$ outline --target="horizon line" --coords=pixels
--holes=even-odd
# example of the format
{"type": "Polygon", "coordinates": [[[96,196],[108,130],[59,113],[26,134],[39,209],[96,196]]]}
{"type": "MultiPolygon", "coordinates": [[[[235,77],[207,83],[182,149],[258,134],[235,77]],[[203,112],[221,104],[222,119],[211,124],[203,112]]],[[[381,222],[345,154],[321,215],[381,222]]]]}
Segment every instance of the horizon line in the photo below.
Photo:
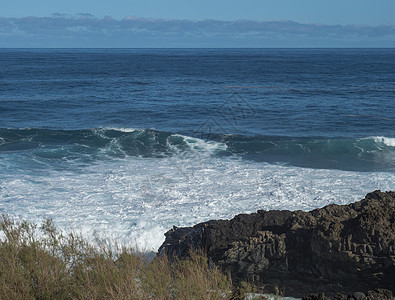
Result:
{"type": "Polygon", "coordinates": [[[37,49],[35,50],[44,49],[75,49],[75,50],[79,49],[83,50],[84,49],[112,49],[116,50],[117,49],[122,50],[131,49],[129,50],[136,49],[318,49],[350,49],[395,49],[395,47],[377,47],[374,46],[370,47],[0,47],[1,50],[6,49],[37,49]]]}

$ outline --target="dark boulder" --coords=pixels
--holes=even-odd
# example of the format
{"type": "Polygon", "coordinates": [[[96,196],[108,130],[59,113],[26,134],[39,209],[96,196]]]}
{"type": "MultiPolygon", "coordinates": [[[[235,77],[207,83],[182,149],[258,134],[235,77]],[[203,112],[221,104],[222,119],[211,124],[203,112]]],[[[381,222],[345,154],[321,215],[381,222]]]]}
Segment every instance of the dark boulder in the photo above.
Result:
{"type": "Polygon", "coordinates": [[[257,213],[236,215],[232,220],[222,220],[205,222],[189,228],[174,228],[165,234],[166,238],[158,253],[181,257],[187,256],[190,249],[202,249],[206,251],[210,261],[231,272],[234,282],[249,280],[268,291],[277,286],[287,295],[301,296],[313,293],[323,293],[333,296],[337,293],[353,294],[356,290],[365,292],[379,288],[395,291],[395,192],[384,192],[376,191],[369,194],[361,201],[347,205],[331,205],[308,212],[300,211],[258,211],[257,213]]]}

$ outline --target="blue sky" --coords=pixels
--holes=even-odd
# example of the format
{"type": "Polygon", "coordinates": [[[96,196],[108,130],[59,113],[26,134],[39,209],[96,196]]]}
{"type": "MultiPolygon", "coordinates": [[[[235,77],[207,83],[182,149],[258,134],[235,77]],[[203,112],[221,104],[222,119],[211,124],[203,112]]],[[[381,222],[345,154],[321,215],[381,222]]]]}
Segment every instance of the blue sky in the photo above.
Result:
{"type": "Polygon", "coordinates": [[[191,1],[185,0],[146,0],[142,1],[128,0],[97,1],[89,0],[35,0],[1,0],[0,21],[0,47],[182,47],[346,47],[395,47],[395,0],[389,0],[342,0],[323,1],[319,0],[210,0],[191,1]]]}

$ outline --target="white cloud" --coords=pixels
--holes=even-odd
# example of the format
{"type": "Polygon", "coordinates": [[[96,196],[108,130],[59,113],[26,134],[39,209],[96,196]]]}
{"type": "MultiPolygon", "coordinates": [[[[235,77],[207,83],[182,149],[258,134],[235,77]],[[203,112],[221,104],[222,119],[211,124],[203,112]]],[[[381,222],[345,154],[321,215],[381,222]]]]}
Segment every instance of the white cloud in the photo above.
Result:
{"type": "Polygon", "coordinates": [[[297,46],[301,47],[360,46],[382,46],[395,45],[395,24],[390,24],[378,26],[356,25],[343,26],[339,25],[309,24],[286,21],[253,21],[247,20],[229,21],[207,20],[198,21],[153,19],[134,17],[126,17],[120,21],[107,16],[101,19],[87,13],[82,13],[75,17],[56,13],[49,17],[0,18],[0,47],[34,47],[38,42],[43,47],[47,47],[46,43],[63,47],[77,47],[81,46],[98,47],[175,47],[180,46],[203,47],[230,47],[239,46],[241,41],[245,47],[290,47],[297,46]]]}

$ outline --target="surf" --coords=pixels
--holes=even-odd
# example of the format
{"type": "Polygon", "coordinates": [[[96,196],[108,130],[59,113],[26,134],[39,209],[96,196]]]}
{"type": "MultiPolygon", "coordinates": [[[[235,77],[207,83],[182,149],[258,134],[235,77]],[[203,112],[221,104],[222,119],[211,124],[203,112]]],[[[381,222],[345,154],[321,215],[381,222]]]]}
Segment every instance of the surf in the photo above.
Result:
{"type": "Polygon", "coordinates": [[[193,157],[198,159],[204,157],[236,157],[257,162],[276,163],[309,168],[336,169],[348,171],[374,171],[395,172],[395,139],[390,137],[378,136],[359,138],[292,137],[282,136],[259,136],[210,134],[202,138],[152,129],[120,128],[98,128],[74,130],[62,130],[31,128],[17,129],[1,128],[0,133],[0,153],[4,158],[8,154],[30,155],[31,159],[51,161],[78,161],[88,163],[102,160],[121,159],[128,157],[153,158],[162,158],[178,156],[182,158],[193,157]]]}

